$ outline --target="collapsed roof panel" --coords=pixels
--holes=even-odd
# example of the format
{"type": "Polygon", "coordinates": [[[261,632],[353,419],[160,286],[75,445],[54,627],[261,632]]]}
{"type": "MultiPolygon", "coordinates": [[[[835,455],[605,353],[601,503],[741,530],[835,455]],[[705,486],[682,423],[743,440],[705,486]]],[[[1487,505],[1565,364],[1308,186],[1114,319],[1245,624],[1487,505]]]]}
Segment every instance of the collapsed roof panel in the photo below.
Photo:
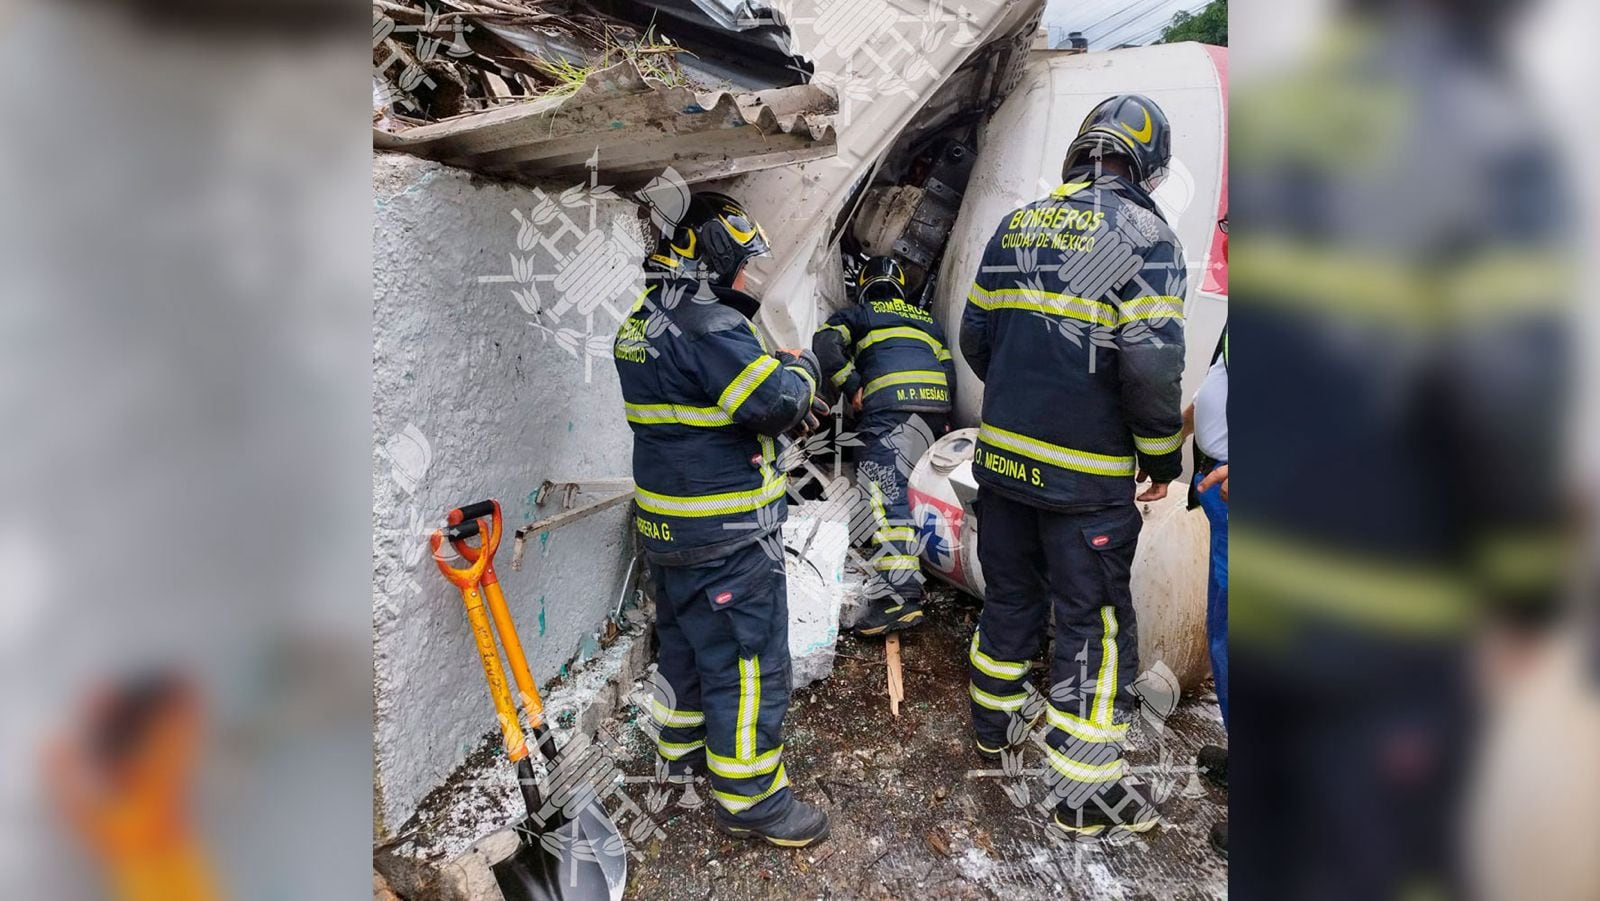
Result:
{"type": "Polygon", "coordinates": [[[527,180],[587,174],[589,160],[598,152],[607,179],[614,183],[647,179],[671,165],[688,184],[829,157],[838,151],[832,118],[839,108],[834,93],[816,85],[804,85],[743,94],[720,92],[699,93],[645,78],[632,63],[626,62],[589,74],[582,87],[568,96],[539,99],[394,132],[374,128],[374,148],[405,152],[491,175],[527,180]]]}

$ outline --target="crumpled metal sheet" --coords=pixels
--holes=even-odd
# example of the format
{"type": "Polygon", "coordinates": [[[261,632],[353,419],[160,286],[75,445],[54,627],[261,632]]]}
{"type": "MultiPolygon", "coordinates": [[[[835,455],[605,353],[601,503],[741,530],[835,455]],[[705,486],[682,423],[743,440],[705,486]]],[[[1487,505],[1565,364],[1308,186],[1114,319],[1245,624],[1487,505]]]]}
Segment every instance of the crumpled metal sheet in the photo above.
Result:
{"type": "Polygon", "coordinates": [[[521,180],[542,180],[588,174],[594,164],[602,181],[617,185],[646,180],[670,166],[689,184],[834,156],[837,152],[837,138],[832,119],[838,108],[836,95],[821,86],[805,85],[741,94],[722,92],[700,93],[647,79],[630,63],[625,62],[591,74],[581,88],[566,97],[541,99],[394,132],[374,129],[375,149],[404,152],[490,175],[521,180]]]}

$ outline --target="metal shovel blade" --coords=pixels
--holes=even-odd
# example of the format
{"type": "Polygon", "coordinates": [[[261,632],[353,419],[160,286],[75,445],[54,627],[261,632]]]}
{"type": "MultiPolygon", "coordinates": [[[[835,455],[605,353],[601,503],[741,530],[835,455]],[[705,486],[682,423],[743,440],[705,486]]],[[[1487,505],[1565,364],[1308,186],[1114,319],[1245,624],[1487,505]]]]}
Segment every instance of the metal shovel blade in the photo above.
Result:
{"type": "Polygon", "coordinates": [[[590,790],[578,806],[579,812],[574,818],[561,815],[541,822],[530,816],[516,827],[522,843],[515,854],[492,868],[506,901],[621,901],[627,877],[626,845],[617,827],[590,790]]]}

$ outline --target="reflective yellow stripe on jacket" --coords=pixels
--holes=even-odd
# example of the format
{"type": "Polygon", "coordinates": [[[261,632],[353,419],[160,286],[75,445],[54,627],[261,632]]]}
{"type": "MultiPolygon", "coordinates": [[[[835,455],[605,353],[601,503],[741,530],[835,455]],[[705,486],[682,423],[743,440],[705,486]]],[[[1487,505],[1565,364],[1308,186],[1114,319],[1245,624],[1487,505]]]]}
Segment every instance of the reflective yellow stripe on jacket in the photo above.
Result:
{"type": "Polygon", "coordinates": [[[981,443],[1058,467],[1088,474],[1116,477],[1131,476],[1135,474],[1135,459],[1131,456],[1111,456],[1055,445],[984,423],[980,427],[979,439],[981,443]]]}
{"type": "Polygon", "coordinates": [[[817,390],[816,382],[808,370],[802,367],[798,366],[788,366],[787,369],[799,376],[808,384],[812,398],[816,398],[817,390]]]}
{"type": "Polygon", "coordinates": [[[719,427],[733,425],[734,421],[721,407],[696,407],[673,404],[652,404],[648,405],[627,403],[624,408],[628,422],[645,425],[675,424],[702,427],[719,427]]]}
{"type": "Polygon", "coordinates": [[[873,380],[865,386],[864,396],[870,395],[881,389],[903,384],[934,384],[944,387],[948,387],[948,379],[944,372],[912,370],[883,376],[873,380]]]}
{"type": "Polygon", "coordinates": [[[741,373],[726,386],[718,400],[718,406],[727,412],[731,417],[738,409],[765,380],[778,370],[780,364],[776,357],[762,356],[748,364],[741,373]]]}
{"type": "Polygon", "coordinates": [[[1152,319],[1183,319],[1183,299],[1175,296],[1146,296],[1120,302],[1119,325],[1137,320],[1152,319]]]}
{"type": "Polygon", "coordinates": [[[886,340],[897,339],[907,339],[920,341],[926,343],[937,353],[945,350],[944,345],[933,336],[919,329],[907,326],[898,326],[875,329],[871,332],[857,344],[858,353],[886,340]]]}
{"type": "Polygon", "coordinates": [[[1015,288],[988,290],[974,285],[968,299],[981,309],[988,311],[1004,309],[1014,309],[1064,317],[1109,327],[1118,325],[1119,317],[1116,307],[1108,302],[1039,290],[1015,288]]]}
{"type": "Polygon", "coordinates": [[[659,515],[686,517],[713,517],[754,511],[784,497],[787,479],[779,473],[759,489],[699,496],[670,496],[635,487],[636,502],[642,510],[659,515]]]}
{"type": "Polygon", "coordinates": [[[1081,297],[1028,288],[1011,288],[988,290],[974,285],[968,299],[982,310],[1014,309],[1070,318],[1107,327],[1114,327],[1138,320],[1183,318],[1183,303],[1181,298],[1173,296],[1146,296],[1118,302],[1081,297]]]}
{"type": "Polygon", "coordinates": [[[1156,438],[1147,438],[1134,434],[1135,447],[1141,452],[1151,455],[1159,455],[1168,453],[1178,450],[1182,445],[1182,435],[1181,431],[1168,436],[1156,438]]]}

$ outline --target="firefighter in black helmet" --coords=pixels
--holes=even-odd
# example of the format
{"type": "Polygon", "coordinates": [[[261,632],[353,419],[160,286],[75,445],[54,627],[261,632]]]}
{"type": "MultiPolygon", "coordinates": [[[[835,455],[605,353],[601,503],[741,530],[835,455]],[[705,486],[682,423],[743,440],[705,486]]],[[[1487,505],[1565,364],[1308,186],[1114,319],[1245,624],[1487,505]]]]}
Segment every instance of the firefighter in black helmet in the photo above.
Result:
{"type": "Polygon", "coordinates": [[[856,304],[831,316],[812,342],[831,388],[843,394],[859,419],[855,428],[862,443],[856,455],[858,481],[873,512],[872,563],[875,573],[872,607],[854,627],[859,634],[879,635],[914,627],[923,617],[918,535],[908,503],[908,481],[912,468],[934,439],[946,431],[955,382],[952,356],[946,345],[943,330],[929,312],[907,300],[906,269],[892,257],[873,257],[864,264],[858,274],[856,304]]]}
{"type": "Polygon", "coordinates": [[[986,581],[985,605],[969,651],[970,694],[978,753],[991,760],[1026,735],[1030,723],[1044,715],[1055,826],[1074,835],[1099,835],[1115,828],[1144,832],[1158,822],[1151,800],[1125,780],[1120,746],[1135,706],[1128,690],[1139,668],[1129,577],[1142,520],[1135,503],[1136,482],[1153,481],[1137,500],[1158,501],[1181,470],[1180,380],[1184,362],[1184,261],[1177,239],[1150,196],[1171,162],[1171,133],[1160,107],[1141,95],[1118,95],[1091,110],[1066,153],[1062,187],[1004,217],[985,252],[963,314],[960,343],[964,357],[986,387],[973,471],[978,483],[979,556],[986,581]],[[1049,699],[1029,696],[1026,675],[1050,618],[1054,606],[1055,638],[1049,699]]]}
{"type": "Polygon", "coordinates": [[[699,193],[645,264],[651,283],[620,328],[613,347],[628,421],[634,434],[635,525],[649,561],[656,592],[660,676],[652,706],[659,755],[676,776],[705,765],[712,783],[717,828],[733,836],[764,839],[783,847],[803,847],[827,837],[826,812],[791,796],[782,760],[781,726],[789,701],[790,681],[784,565],[768,553],[786,515],[786,480],[776,464],[779,437],[814,425],[819,368],[811,351],[770,350],[750,319],[759,303],[741,290],[745,262],[769,249],[762,229],[736,201],[721,194],[699,193]]]}

